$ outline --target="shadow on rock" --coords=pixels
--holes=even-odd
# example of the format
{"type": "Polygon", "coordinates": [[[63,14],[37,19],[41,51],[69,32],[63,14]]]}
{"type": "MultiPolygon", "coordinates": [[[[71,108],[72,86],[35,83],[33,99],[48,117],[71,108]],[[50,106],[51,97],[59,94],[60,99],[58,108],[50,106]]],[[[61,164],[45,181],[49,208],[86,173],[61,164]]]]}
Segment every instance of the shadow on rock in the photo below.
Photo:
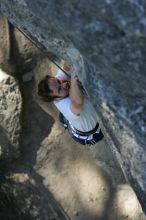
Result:
{"type": "Polygon", "coordinates": [[[3,159],[11,160],[11,158],[17,158],[19,155],[19,151],[16,146],[15,146],[11,143],[10,139],[7,134],[7,132],[0,124],[0,159],[4,160],[3,159]]]}
{"type": "Polygon", "coordinates": [[[14,173],[10,173],[5,176],[1,175],[0,196],[1,199],[0,204],[0,219],[5,220],[15,220],[13,219],[22,220],[36,220],[34,219],[43,220],[47,220],[51,219],[58,220],[65,220],[69,219],[59,205],[54,199],[51,193],[47,190],[45,188],[42,182],[42,178],[34,172],[30,174],[29,172],[25,173],[23,173],[19,170],[21,172],[20,174],[16,168],[14,173]]]}
{"type": "Polygon", "coordinates": [[[28,162],[31,167],[35,164],[36,157],[37,151],[40,147],[43,141],[49,134],[54,123],[54,119],[48,114],[43,111],[40,107],[34,100],[32,94],[33,86],[34,86],[32,82],[22,84],[23,88],[24,108],[22,123],[23,122],[22,142],[21,149],[22,161],[23,159],[26,163],[28,162]]]}

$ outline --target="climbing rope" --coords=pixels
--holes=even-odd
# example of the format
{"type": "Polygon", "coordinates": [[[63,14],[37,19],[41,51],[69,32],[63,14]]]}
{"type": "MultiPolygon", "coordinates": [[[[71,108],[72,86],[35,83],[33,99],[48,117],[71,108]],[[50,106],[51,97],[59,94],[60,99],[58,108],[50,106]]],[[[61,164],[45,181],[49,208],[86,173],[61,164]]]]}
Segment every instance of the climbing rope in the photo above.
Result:
{"type": "Polygon", "coordinates": [[[47,52],[45,47],[44,47],[39,43],[37,43],[31,38],[26,34],[19,28],[17,27],[18,30],[29,40],[42,52],[44,53],[42,54],[45,54],[51,62],[55,65],[68,76],[70,75],[55,61],[54,60],[50,55],[48,52],[48,50],[47,52]]]}

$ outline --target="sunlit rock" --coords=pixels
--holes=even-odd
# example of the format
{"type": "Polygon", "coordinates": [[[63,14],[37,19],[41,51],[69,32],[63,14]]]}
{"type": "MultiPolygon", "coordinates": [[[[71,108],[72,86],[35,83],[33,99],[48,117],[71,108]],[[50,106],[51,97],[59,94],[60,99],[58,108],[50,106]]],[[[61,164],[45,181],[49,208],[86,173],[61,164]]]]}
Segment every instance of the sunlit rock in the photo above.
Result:
{"type": "Polygon", "coordinates": [[[22,104],[22,99],[20,91],[17,80],[13,77],[8,75],[0,69],[0,121],[0,136],[1,156],[3,158],[14,158],[19,156],[20,152],[20,142],[21,126],[20,122],[21,118],[22,104]]]}

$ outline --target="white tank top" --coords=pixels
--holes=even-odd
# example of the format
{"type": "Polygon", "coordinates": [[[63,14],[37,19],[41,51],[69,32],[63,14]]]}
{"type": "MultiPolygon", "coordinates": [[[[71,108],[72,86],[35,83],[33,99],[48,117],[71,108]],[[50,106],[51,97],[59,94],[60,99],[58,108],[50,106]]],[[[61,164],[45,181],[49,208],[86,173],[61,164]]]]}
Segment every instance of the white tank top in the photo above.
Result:
{"type": "Polygon", "coordinates": [[[69,97],[63,99],[58,101],[54,101],[54,102],[55,105],[58,109],[66,118],[77,130],[84,132],[90,131],[95,128],[96,125],[98,121],[98,117],[96,112],[93,106],[90,102],[85,96],[84,101],[83,111],[79,114],[81,115],[78,116],[71,112],[70,106],[71,102],[69,97]]]}
{"type": "MultiPolygon", "coordinates": [[[[83,111],[78,116],[73,113],[72,112],[70,108],[71,102],[70,97],[67,97],[60,100],[54,101],[55,106],[58,108],[58,109],[66,118],[77,130],[84,132],[90,131],[96,127],[98,121],[98,117],[94,107],[93,106],[86,96],[84,98],[84,102],[83,111]]],[[[70,78],[64,74],[60,69],[57,73],[56,77],[60,79],[67,79],[69,80],[70,78]]]]}

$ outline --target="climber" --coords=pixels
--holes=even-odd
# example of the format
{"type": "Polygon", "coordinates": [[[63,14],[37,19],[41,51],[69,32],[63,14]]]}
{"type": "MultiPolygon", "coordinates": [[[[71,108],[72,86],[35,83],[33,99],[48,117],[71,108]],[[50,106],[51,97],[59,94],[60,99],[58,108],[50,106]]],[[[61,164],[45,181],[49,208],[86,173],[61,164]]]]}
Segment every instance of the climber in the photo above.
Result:
{"type": "Polygon", "coordinates": [[[53,101],[55,105],[58,109],[60,113],[59,115],[59,119],[64,128],[67,129],[71,137],[76,141],[84,145],[88,144],[93,145],[102,139],[103,135],[99,127],[97,114],[94,108],[83,91],[74,70],[68,65],[64,64],[63,68],[66,73],[59,69],[55,77],[47,75],[39,82],[38,87],[38,94],[44,101],[48,102],[53,101]]]}

